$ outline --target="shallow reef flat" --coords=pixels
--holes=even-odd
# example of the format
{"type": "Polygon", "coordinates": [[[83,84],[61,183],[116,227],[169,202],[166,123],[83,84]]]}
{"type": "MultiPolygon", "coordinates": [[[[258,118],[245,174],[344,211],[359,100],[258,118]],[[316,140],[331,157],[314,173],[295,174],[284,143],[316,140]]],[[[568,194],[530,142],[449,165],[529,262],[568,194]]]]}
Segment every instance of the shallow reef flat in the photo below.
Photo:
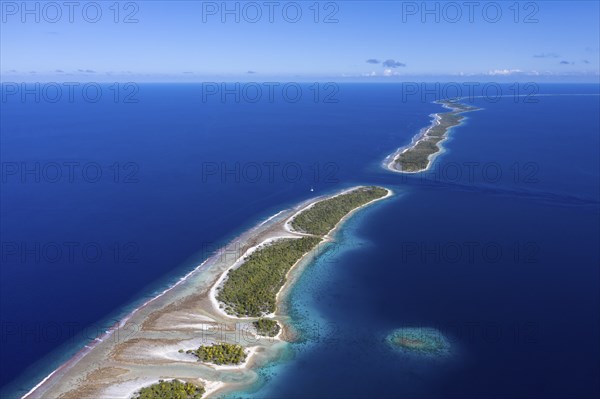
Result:
{"type": "Polygon", "coordinates": [[[447,356],[450,352],[450,344],[444,335],[436,329],[432,328],[400,328],[395,330],[387,336],[386,341],[393,348],[404,353],[413,353],[431,356],[447,356]]]}

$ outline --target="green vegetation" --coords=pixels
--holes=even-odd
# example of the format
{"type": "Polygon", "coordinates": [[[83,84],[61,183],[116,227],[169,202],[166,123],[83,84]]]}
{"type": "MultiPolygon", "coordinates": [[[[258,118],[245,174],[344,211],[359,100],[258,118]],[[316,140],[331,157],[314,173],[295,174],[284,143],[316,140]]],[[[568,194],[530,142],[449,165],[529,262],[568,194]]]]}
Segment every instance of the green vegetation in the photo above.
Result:
{"type": "Polygon", "coordinates": [[[371,186],[360,188],[338,196],[318,202],[308,209],[296,216],[291,223],[292,227],[297,231],[320,236],[328,234],[342,218],[352,210],[373,200],[384,196],[388,193],[386,189],[371,186]]]}
{"type": "Polygon", "coordinates": [[[396,164],[400,166],[400,171],[411,172],[415,172],[426,169],[429,163],[429,156],[438,152],[440,148],[436,145],[444,138],[436,138],[433,137],[419,141],[416,145],[400,155],[395,161],[396,164]]]}
{"type": "Polygon", "coordinates": [[[427,168],[429,164],[429,156],[440,151],[438,144],[440,141],[444,140],[449,129],[460,124],[464,118],[461,113],[477,110],[475,107],[449,101],[439,102],[453,109],[449,112],[443,113],[438,113],[439,119],[437,124],[431,126],[426,134],[415,145],[404,152],[398,155],[394,161],[394,167],[400,171],[409,172],[415,172],[423,170],[427,168]]]}
{"type": "Polygon", "coordinates": [[[239,364],[245,361],[247,355],[241,345],[224,343],[217,344],[214,344],[210,346],[201,346],[196,350],[189,350],[185,353],[193,354],[198,357],[199,361],[213,363],[219,365],[234,365],[239,364]]]}
{"type": "Polygon", "coordinates": [[[225,312],[239,316],[259,317],[265,314],[274,312],[276,305],[276,294],[285,283],[287,271],[306,253],[316,246],[321,239],[317,237],[304,237],[297,239],[282,239],[274,242],[257,250],[247,257],[241,266],[229,272],[226,281],[216,297],[226,305],[225,312]]]}
{"type": "Polygon", "coordinates": [[[205,391],[204,387],[186,382],[185,383],[178,380],[167,381],[159,380],[159,382],[148,387],[143,388],[134,394],[133,399],[200,399],[205,391]]]}
{"type": "MultiPolygon", "coordinates": [[[[287,238],[278,240],[255,251],[245,259],[241,266],[229,272],[225,281],[217,295],[217,299],[226,305],[224,310],[229,314],[241,317],[260,317],[266,314],[274,312],[276,308],[276,296],[286,281],[286,275],[293,265],[322,240],[322,236],[330,232],[340,220],[352,210],[373,200],[383,197],[389,192],[385,189],[373,186],[359,188],[338,196],[318,202],[308,209],[302,212],[292,220],[292,228],[313,235],[299,238],[287,238]]],[[[263,325],[268,335],[277,333],[274,326],[268,328],[265,320],[263,325]]],[[[275,323],[278,332],[279,326],[275,323]]]]}
{"type": "Polygon", "coordinates": [[[265,336],[274,337],[279,333],[280,327],[278,323],[274,320],[264,318],[260,318],[259,320],[254,322],[253,324],[256,328],[259,335],[265,336]]]}

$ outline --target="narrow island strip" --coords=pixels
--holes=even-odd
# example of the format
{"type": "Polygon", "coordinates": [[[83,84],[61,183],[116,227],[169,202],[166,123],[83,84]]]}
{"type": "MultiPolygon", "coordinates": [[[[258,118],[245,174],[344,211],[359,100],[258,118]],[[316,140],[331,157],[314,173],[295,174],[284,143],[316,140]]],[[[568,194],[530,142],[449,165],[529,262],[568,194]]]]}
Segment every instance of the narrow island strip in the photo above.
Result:
{"type": "Polygon", "coordinates": [[[85,347],[86,351],[70,359],[22,397],[29,399],[55,397],[63,399],[100,398],[118,398],[153,399],[169,397],[196,399],[237,391],[252,385],[256,379],[255,369],[279,357],[288,338],[286,321],[288,317],[284,298],[302,270],[320,251],[320,245],[332,241],[335,231],[358,210],[394,194],[389,189],[373,186],[357,186],[333,195],[314,198],[278,213],[244,233],[216,252],[175,284],[135,309],[112,329],[85,347]]]}
{"type": "Polygon", "coordinates": [[[395,172],[408,173],[415,173],[426,171],[431,165],[435,158],[443,149],[442,144],[448,137],[448,133],[451,128],[461,125],[465,117],[461,114],[481,109],[476,107],[467,105],[449,100],[435,101],[451,111],[434,114],[432,124],[427,128],[414,140],[410,146],[400,149],[386,159],[392,159],[386,165],[388,169],[395,172]]]}
{"type": "Polygon", "coordinates": [[[285,284],[289,271],[308,253],[316,248],[320,243],[329,239],[328,235],[344,217],[356,209],[387,196],[390,190],[372,186],[370,187],[360,187],[312,204],[292,217],[287,224],[289,233],[297,233],[301,236],[292,236],[274,239],[264,243],[251,253],[243,258],[243,263],[229,271],[221,286],[217,288],[216,299],[220,302],[220,307],[229,315],[240,317],[260,317],[273,314],[276,310],[277,295],[285,284]]]}
{"type": "MultiPolygon", "coordinates": [[[[282,237],[271,237],[260,244],[248,250],[245,255],[223,274],[211,291],[213,303],[217,302],[220,311],[224,311],[229,317],[242,318],[259,318],[252,323],[258,336],[276,337],[281,329],[277,321],[270,318],[274,316],[277,306],[278,294],[283,290],[290,270],[300,262],[306,255],[315,250],[320,243],[332,240],[329,236],[343,220],[356,210],[378,200],[388,197],[392,192],[387,189],[373,186],[365,187],[361,186],[313,203],[293,215],[284,224],[286,232],[290,234],[282,237]]],[[[246,362],[253,352],[247,353],[242,345],[222,342],[209,345],[202,345],[198,349],[185,351],[186,354],[194,355],[200,363],[216,365],[219,369],[238,368],[246,362]]],[[[139,399],[160,399],[161,395],[142,395],[165,384],[163,380],[158,383],[135,393],[139,399]]],[[[204,386],[192,385],[186,386],[189,399],[200,398],[204,392],[204,386]]]]}

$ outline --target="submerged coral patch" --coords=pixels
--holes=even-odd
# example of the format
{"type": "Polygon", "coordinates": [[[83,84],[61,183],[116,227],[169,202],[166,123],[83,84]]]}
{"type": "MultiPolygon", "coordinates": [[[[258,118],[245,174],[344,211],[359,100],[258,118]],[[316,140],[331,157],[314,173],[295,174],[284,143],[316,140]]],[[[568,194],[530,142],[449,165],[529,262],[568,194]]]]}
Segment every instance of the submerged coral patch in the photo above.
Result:
{"type": "Polygon", "coordinates": [[[450,345],[448,341],[441,332],[433,328],[400,328],[395,330],[387,336],[386,340],[394,349],[408,353],[416,353],[426,355],[433,355],[437,356],[450,354],[450,345]]]}

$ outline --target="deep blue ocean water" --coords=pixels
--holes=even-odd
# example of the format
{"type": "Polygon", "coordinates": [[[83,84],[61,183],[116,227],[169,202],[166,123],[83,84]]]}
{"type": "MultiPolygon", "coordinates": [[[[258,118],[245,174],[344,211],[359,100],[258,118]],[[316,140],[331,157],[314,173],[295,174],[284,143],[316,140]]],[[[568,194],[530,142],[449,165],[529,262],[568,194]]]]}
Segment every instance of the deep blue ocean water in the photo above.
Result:
{"type": "MultiPolygon", "coordinates": [[[[301,101],[203,101],[200,85],[141,85],[137,103],[115,103],[108,94],[99,102],[54,102],[11,99],[2,102],[0,154],[2,163],[1,218],[2,263],[0,285],[2,397],[23,393],[135,305],[168,286],[208,256],[212,250],[279,210],[308,198],[357,184],[380,184],[391,188],[399,195],[360,212],[339,232],[338,243],[307,268],[290,295],[293,324],[305,334],[301,342],[291,344],[286,359],[264,369],[255,387],[238,395],[256,397],[595,397],[600,391],[599,196],[599,96],[540,96],[537,102],[525,102],[523,97],[478,98],[471,101],[484,109],[469,114],[466,123],[453,131],[443,154],[428,172],[407,177],[382,170],[381,159],[410,140],[442,107],[419,95],[406,96],[400,85],[340,85],[336,103],[316,102],[306,85],[301,101]],[[452,342],[452,355],[442,360],[407,356],[390,351],[382,341],[394,328],[436,327],[452,342]]],[[[541,85],[540,93],[598,93],[598,85],[541,85]]]]}

